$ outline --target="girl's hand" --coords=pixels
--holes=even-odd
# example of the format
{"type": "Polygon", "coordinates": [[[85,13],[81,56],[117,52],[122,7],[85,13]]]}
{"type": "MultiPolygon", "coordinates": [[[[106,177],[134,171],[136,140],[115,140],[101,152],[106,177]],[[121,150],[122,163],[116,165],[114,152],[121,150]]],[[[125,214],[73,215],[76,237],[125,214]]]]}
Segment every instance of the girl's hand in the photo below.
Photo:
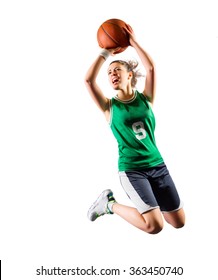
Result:
{"type": "Polygon", "coordinates": [[[115,48],[108,49],[106,48],[102,48],[102,49],[99,55],[101,56],[106,60],[109,56],[113,56],[118,53],[121,48],[122,47],[117,47],[115,48]]]}
{"type": "Polygon", "coordinates": [[[136,43],[136,37],[134,32],[132,28],[129,24],[126,24],[126,27],[124,27],[125,31],[128,33],[129,37],[129,42],[132,47],[134,44],[135,41],[136,43]]]}
{"type": "Polygon", "coordinates": [[[120,47],[115,47],[117,48],[107,49],[108,52],[109,50],[110,55],[113,56],[122,48],[120,47]]]}

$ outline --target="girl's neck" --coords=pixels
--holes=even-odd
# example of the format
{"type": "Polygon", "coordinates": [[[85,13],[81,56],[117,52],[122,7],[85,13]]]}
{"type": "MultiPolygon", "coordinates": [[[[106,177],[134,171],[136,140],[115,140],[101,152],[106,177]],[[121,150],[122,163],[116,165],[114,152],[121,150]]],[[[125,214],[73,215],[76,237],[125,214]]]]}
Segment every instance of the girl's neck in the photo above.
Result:
{"type": "Polygon", "coordinates": [[[124,100],[130,100],[132,97],[133,99],[133,97],[135,93],[134,92],[132,88],[131,90],[123,91],[124,90],[119,90],[117,93],[117,95],[118,99],[126,101],[124,100]]]}

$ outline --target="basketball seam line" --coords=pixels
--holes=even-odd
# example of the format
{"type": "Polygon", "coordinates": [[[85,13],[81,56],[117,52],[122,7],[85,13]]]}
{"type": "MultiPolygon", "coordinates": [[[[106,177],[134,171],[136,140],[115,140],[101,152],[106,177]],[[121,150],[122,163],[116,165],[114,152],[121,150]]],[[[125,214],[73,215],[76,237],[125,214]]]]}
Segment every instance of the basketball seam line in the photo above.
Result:
{"type": "MultiPolygon", "coordinates": [[[[100,27],[103,29],[103,30],[108,36],[112,41],[119,45],[119,42],[115,40],[114,41],[114,37],[113,39],[108,32],[103,28],[103,26],[100,27]]],[[[117,26],[117,25],[116,24],[116,26],[117,26]]]]}

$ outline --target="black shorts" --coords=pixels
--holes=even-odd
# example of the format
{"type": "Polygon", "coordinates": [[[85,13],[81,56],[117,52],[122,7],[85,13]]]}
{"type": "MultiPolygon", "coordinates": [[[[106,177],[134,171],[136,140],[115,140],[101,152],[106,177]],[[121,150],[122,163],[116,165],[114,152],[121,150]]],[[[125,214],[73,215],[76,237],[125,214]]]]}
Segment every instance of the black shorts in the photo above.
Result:
{"type": "Polygon", "coordinates": [[[137,209],[141,214],[149,211],[156,208],[160,208],[161,211],[165,212],[169,212],[178,210],[183,207],[174,183],[165,164],[163,163],[155,167],[143,170],[133,171],[123,171],[119,172],[120,179],[122,187],[137,209]]]}

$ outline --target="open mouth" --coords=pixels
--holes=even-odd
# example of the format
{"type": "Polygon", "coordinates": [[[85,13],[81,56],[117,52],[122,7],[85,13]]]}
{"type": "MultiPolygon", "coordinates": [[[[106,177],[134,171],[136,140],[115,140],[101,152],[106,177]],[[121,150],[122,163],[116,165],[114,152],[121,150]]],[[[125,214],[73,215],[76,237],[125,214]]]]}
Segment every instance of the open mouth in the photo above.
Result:
{"type": "Polygon", "coordinates": [[[119,80],[118,78],[114,78],[113,80],[112,78],[112,83],[115,84],[116,84],[120,81],[119,80]]]}

